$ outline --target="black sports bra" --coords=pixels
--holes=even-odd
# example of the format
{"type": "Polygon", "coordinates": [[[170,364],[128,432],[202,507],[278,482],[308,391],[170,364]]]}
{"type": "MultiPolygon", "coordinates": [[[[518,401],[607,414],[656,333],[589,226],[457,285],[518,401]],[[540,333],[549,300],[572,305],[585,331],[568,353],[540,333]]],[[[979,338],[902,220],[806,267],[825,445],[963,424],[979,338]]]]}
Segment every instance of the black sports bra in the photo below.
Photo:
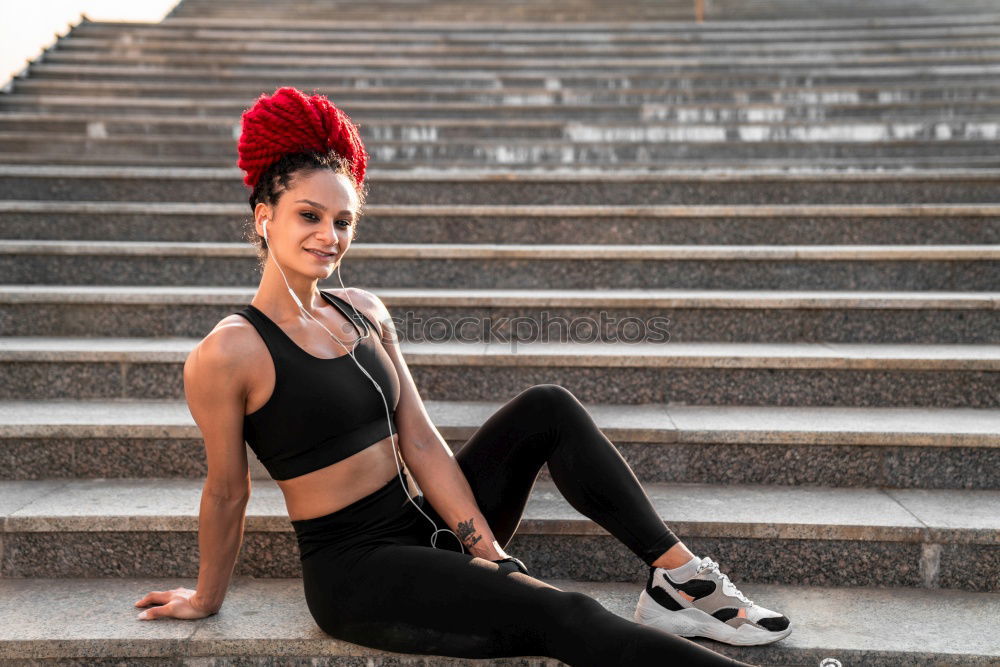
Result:
{"type": "MultiPolygon", "coordinates": [[[[354,347],[355,357],[381,387],[389,404],[391,428],[387,420],[386,408],[378,391],[347,354],[326,359],[313,356],[300,347],[277,325],[250,303],[238,313],[248,319],[258,331],[270,352],[275,367],[275,385],[271,396],[263,406],[243,418],[244,439],[274,480],[285,480],[311,472],[351,456],[396,432],[395,412],[399,397],[399,380],[391,359],[379,341],[378,328],[365,316],[372,334],[354,347]]],[[[364,326],[345,300],[320,290],[320,294],[353,324],[359,336],[364,333],[364,326]]]]}

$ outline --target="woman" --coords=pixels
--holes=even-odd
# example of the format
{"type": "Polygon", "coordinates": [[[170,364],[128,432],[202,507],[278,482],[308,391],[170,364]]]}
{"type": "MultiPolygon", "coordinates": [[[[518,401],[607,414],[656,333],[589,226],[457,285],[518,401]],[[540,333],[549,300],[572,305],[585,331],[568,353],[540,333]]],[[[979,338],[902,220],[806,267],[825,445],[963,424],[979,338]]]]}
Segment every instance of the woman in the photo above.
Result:
{"type": "Polygon", "coordinates": [[[200,515],[201,566],[197,588],[151,592],[135,604],[152,607],[139,617],[201,618],[219,611],[238,552],[250,485],[244,439],[281,488],[298,542],[307,606],[320,628],[333,637],[386,651],[462,657],[549,656],[572,665],[652,665],[674,660],[693,665],[743,665],[677,635],[706,636],[736,644],[762,644],[788,636],[788,620],[747,600],[709,558],[696,558],[659,518],[631,469],[571,392],[555,384],[533,385],[500,407],[455,456],[430,421],[402,355],[389,311],[377,296],[361,289],[320,291],[316,284],[338,269],[352,242],[366,194],[364,175],[368,156],[352,121],[324,97],[284,87],[244,112],[238,159],[248,187],[263,268],[261,283],[249,306],[223,319],[194,349],[183,367],[188,406],[204,437],[209,466],[200,515]],[[560,590],[528,575],[525,565],[505,552],[541,466],[547,463],[556,487],[576,509],[606,528],[650,567],[633,622],[615,615],[586,594],[560,590]],[[405,488],[409,480],[424,492],[414,500],[405,488]]]}

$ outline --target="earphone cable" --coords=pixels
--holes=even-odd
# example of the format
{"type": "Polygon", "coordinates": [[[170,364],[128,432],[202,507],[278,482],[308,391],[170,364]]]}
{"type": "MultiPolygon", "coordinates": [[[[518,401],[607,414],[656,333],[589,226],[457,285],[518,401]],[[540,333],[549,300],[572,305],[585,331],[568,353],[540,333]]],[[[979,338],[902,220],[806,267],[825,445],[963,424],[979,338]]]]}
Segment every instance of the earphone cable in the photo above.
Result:
{"type": "MultiPolygon", "coordinates": [[[[278,269],[293,300],[304,314],[321,326],[332,338],[343,345],[359,370],[371,381],[382,399],[386,414],[397,471],[397,476],[403,488],[408,500],[435,528],[430,539],[431,547],[436,548],[437,536],[439,532],[451,533],[458,541],[463,553],[465,553],[464,545],[455,533],[447,528],[439,528],[436,524],[411,497],[402,474],[400,463],[402,456],[397,445],[396,433],[392,433],[392,423],[387,400],[382,389],[370,374],[358,361],[354,353],[355,349],[360,342],[368,338],[371,334],[371,330],[367,321],[357,310],[353,303],[340,275],[340,263],[337,264],[337,277],[355,315],[364,326],[365,334],[354,341],[349,349],[345,344],[305,308],[290,286],[278,262],[273,248],[269,247],[269,255],[278,269]]],[[[262,224],[264,240],[268,239],[266,227],[268,221],[265,217],[262,224]]]]}

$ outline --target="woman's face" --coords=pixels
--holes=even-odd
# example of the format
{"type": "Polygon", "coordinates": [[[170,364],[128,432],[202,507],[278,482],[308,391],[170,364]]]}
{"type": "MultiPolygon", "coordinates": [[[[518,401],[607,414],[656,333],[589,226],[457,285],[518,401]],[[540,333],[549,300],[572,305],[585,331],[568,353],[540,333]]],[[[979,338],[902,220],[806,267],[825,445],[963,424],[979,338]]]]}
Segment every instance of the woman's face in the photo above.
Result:
{"type": "Polygon", "coordinates": [[[311,278],[327,278],[339,264],[350,245],[357,222],[358,196],[347,177],[324,168],[305,175],[300,173],[293,176],[286,191],[281,195],[275,210],[269,211],[265,203],[258,204],[257,219],[257,232],[262,233],[261,221],[267,217],[267,241],[269,252],[285,271],[295,271],[311,278]],[[328,257],[319,253],[334,253],[328,257]]]}

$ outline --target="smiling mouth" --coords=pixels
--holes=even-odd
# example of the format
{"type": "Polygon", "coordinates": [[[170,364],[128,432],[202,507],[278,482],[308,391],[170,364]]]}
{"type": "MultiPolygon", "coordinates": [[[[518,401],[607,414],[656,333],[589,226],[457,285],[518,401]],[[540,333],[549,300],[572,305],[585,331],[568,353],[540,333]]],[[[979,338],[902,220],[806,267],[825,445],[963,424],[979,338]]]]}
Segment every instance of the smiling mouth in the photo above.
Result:
{"type": "Polygon", "coordinates": [[[331,260],[336,257],[336,253],[331,254],[327,254],[309,249],[306,250],[306,251],[321,259],[327,260],[331,260]]]}

